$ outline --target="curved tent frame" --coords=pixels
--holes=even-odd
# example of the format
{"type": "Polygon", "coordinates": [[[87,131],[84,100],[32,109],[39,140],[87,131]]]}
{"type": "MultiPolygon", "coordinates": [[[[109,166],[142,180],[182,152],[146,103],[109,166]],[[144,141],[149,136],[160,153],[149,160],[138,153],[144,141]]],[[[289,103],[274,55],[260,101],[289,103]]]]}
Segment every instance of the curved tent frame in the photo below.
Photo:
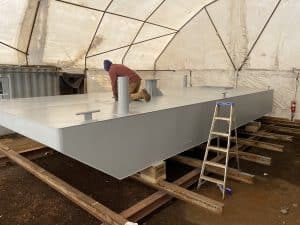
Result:
{"type": "MultiPolygon", "coordinates": [[[[94,33],[89,44],[89,46],[84,56],[84,68],[85,72],[88,69],[87,64],[87,60],[94,57],[107,53],[119,50],[124,48],[128,48],[125,52],[122,57],[121,62],[124,63],[125,59],[130,51],[134,45],[137,45],[142,43],[147,42],[167,36],[171,36],[170,40],[167,42],[158,55],[155,59],[153,64],[154,72],[156,69],[158,61],[168,47],[173,41],[181,30],[189,24],[200,12],[205,11],[230,61],[235,72],[236,71],[240,71],[246,63],[250,55],[258,41],[261,36],[265,30],[271,19],[281,2],[281,0],[278,1],[274,9],[261,30],[242,63],[240,66],[235,65],[232,58],[229,53],[224,43],[224,42],[217,29],[212,18],[209,13],[207,7],[221,0],[214,0],[210,1],[198,10],[186,21],[177,29],[160,24],[152,22],[150,20],[154,13],[157,12],[166,1],[167,0],[161,0],[159,4],[154,8],[147,17],[143,20],[125,15],[109,11],[110,7],[115,0],[110,0],[106,6],[104,10],[99,9],[63,0],[52,0],[54,1],[86,9],[102,13],[94,33]],[[126,45],[92,54],[89,53],[91,49],[104,18],[108,14],[133,20],[138,21],[142,23],[130,43],[126,45]],[[169,33],[157,36],[140,41],[136,41],[145,24],[149,24],[155,26],[170,30],[169,33]]],[[[38,0],[36,4],[36,8],[33,16],[31,29],[29,35],[26,49],[24,50],[19,49],[0,40],[0,44],[19,52],[26,56],[26,65],[29,65],[28,57],[30,57],[29,51],[32,39],[33,32],[35,27],[40,6],[41,0],[38,0]]]]}

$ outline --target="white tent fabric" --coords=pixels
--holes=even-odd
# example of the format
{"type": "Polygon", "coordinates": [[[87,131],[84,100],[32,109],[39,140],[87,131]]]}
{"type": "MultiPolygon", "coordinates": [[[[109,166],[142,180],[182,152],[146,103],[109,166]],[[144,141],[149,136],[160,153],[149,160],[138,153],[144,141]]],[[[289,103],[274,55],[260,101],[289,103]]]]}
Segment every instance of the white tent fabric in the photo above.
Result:
{"type": "MultiPolygon", "coordinates": [[[[49,64],[67,68],[99,68],[101,63],[99,63],[102,54],[114,55],[113,60],[119,63],[125,60],[133,66],[151,69],[156,58],[178,29],[198,12],[204,6],[213,0],[153,0],[149,1],[131,0],[71,0],[67,1],[47,0],[40,0],[40,6],[38,0],[0,0],[0,41],[26,53],[29,45],[28,58],[29,64],[49,64]],[[33,27],[35,9],[38,9],[37,18],[33,27]],[[119,48],[123,49],[115,53],[110,53],[119,48]],[[30,37],[32,27],[34,31],[30,37]],[[133,59],[140,56],[140,60],[133,59]],[[93,59],[95,56],[98,60],[93,59]]],[[[6,46],[0,45],[1,56],[9,56],[0,58],[0,64],[25,64],[24,55],[20,57],[21,52],[15,53],[6,46]]]]}
{"type": "MultiPolygon", "coordinates": [[[[96,69],[101,74],[103,59],[110,59],[115,63],[123,63],[137,70],[164,70],[168,69],[177,71],[156,71],[156,75],[163,80],[159,84],[173,86],[172,82],[179,86],[182,79],[177,79],[177,75],[192,74],[190,78],[192,85],[199,85],[242,86],[260,88],[273,88],[275,92],[274,111],[272,115],[283,117],[290,117],[290,101],[296,99],[300,105],[297,88],[299,73],[292,68],[300,68],[300,32],[297,28],[300,23],[300,0],[294,0],[137,0],[0,0],[0,64],[35,65],[54,65],[66,69],[84,71],[85,67],[93,76],[92,80],[104,78],[96,75],[96,69]],[[241,68],[237,77],[234,70],[241,68]],[[164,80],[168,76],[168,83],[164,80]]],[[[300,119],[300,113],[295,117],[300,119]]],[[[140,71],[141,76],[145,73],[140,71]]]]}

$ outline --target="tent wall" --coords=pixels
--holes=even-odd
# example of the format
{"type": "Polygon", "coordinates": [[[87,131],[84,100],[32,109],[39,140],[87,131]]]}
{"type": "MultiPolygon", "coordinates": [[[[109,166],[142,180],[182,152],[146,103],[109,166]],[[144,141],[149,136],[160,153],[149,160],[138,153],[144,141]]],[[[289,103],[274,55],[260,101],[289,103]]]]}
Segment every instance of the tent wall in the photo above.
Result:
{"type": "MultiPolygon", "coordinates": [[[[260,88],[267,88],[269,86],[275,90],[273,116],[290,118],[290,103],[297,95],[297,103],[300,104],[299,95],[296,91],[297,79],[298,74],[293,72],[293,68],[300,68],[299,53],[300,55],[300,31],[296,29],[300,22],[299,12],[300,8],[300,2],[296,0],[282,0],[262,35],[258,40],[245,65],[239,73],[237,81],[237,86],[260,88]]],[[[158,69],[193,69],[193,79],[194,85],[198,84],[203,85],[234,85],[235,81],[234,71],[229,59],[209,20],[207,14],[203,11],[187,26],[179,33],[163,54],[157,64],[158,69]]],[[[240,66],[276,5],[278,1],[274,0],[258,1],[260,0],[234,0],[222,1],[222,0],[208,7],[208,11],[211,16],[220,35],[236,67],[240,66]]],[[[296,113],[296,118],[300,119],[300,114],[296,113]]]]}
{"type": "MultiPolygon", "coordinates": [[[[154,74],[161,79],[160,84],[162,88],[181,86],[182,76],[191,72],[191,85],[243,86],[248,87],[266,88],[270,87],[275,89],[274,109],[272,115],[282,117],[290,117],[290,103],[295,97],[299,98],[296,93],[297,73],[293,72],[293,68],[300,68],[300,41],[300,32],[297,28],[300,23],[299,11],[300,4],[299,0],[177,0],[153,0],[149,1],[131,0],[66,0],[74,5],[67,4],[59,0],[0,0],[0,60],[0,64],[33,65],[53,65],[61,67],[65,70],[74,70],[83,72],[85,68],[89,68],[89,90],[97,90],[99,84],[103,85],[102,89],[110,89],[107,77],[101,75],[102,60],[108,58],[117,63],[123,63],[138,70],[168,69],[177,71],[158,71],[154,74]],[[275,12],[259,38],[257,38],[275,8],[275,12]],[[238,78],[233,70],[242,66],[238,78]],[[2,44],[2,42],[19,50],[17,51],[2,44]],[[207,4],[207,12],[201,8],[207,4]],[[216,35],[216,29],[220,36],[216,35]]],[[[143,76],[153,75],[155,72],[138,72],[143,76]]],[[[300,118],[300,114],[295,117],[300,118]]]]}

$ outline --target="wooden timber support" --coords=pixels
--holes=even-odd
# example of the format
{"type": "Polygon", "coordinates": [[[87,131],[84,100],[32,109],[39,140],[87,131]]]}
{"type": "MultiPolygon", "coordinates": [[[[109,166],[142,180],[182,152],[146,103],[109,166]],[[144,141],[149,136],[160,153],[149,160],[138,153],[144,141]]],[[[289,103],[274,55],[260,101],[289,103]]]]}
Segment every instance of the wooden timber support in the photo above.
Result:
{"type": "Polygon", "coordinates": [[[284,145],[273,144],[271,143],[258,141],[256,140],[251,140],[242,138],[238,138],[238,144],[247,145],[253,147],[261,148],[267,150],[279,152],[283,152],[284,146],[284,145]]]}
{"type": "Polygon", "coordinates": [[[119,214],[116,213],[111,210],[90,197],[81,192],[65,182],[32,162],[27,159],[16,152],[0,144],[0,152],[6,156],[19,165],[42,181],[44,182],[63,195],[70,200],[97,218],[105,223],[113,225],[127,225],[132,224],[119,214]]]}
{"type": "MultiPolygon", "coordinates": [[[[253,184],[254,175],[248,174],[249,173],[240,172],[239,170],[231,168],[228,168],[228,177],[231,179],[242,182],[250,184],[253,184]]],[[[176,156],[172,158],[171,159],[184,164],[197,168],[201,168],[202,166],[203,161],[194,158],[182,156],[176,156]]],[[[224,174],[224,172],[222,168],[213,167],[211,166],[207,166],[207,171],[217,174],[222,175],[224,174]]]]}
{"type": "MultiPolygon", "coordinates": [[[[0,144],[1,144],[10,148],[19,153],[25,153],[46,148],[46,146],[20,135],[14,134],[10,134],[12,135],[1,136],[0,139],[0,144]]],[[[5,157],[4,155],[0,155],[0,159],[4,158],[5,157]]]]}
{"type": "MultiPolygon", "coordinates": [[[[167,192],[162,191],[158,191],[153,194],[120,213],[123,217],[135,222],[145,217],[158,208],[162,206],[174,198],[166,193],[167,192]]],[[[175,185],[179,185],[185,188],[187,188],[197,182],[199,177],[200,171],[199,169],[194,169],[186,174],[175,181],[173,182],[175,185]]]]}
{"type": "Polygon", "coordinates": [[[142,178],[147,180],[153,183],[157,183],[158,181],[165,180],[166,178],[166,165],[164,161],[160,161],[162,162],[157,163],[142,171],[139,174],[142,178]]]}
{"type": "Polygon", "coordinates": [[[280,126],[274,125],[267,125],[264,124],[261,126],[265,129],[271,129],[276,132],[280,132],[294,135],[300,136],[300,129],[287,127],[280,126]]]}
{"type": "Polygon", "coordinates": [[[285,118],[273,117],[267,116],[264,116],[258,120],[265,121],[269,121],[278,122],[282,122],[296,124],[300,124],[300,120],[291,121],[290,119],[285,118]]]}
{"type": "Polygon", "coordinates": [[[263,117],[260,119],[259,120],[266,124],[273,124],[285,126],[288,126],[296,128],[300,128],[300,120],[291,121],[291,120],[286,119],[282,118],[270,117],[263,117]]]}
{"type": "MultiPolygon", "coordinates": [[[[252,162],[253,162],[264,165],[271,166],[271,164],[272,158],[256,154],[242,151],[239,151],[238,154],[240,159],[246,160],[252,162]]],[[[231,151],[230,154],[233,157],[237,156],[236,155],[235,151],[231,151]]]]}
{"type": "Polygon", "coordinates": [[[145,184],[161,191],[163,191],[172,196],[176,198],[192,204],[203,208],[215,213],[220,214],[221,214],[224,206],[224,204],[220,202],[214,200],[207,197],[188,190],[177,185],[176,184],[165,181],[162,180],[155,183],[148,181],[150,180],[144,179],[138,175],[133,175],[132,178],[141,182],[145,184]]]}
{"type": "MultiPolygon", "coordinates": [[[[54,152],[55,151],[37,142],[20,135],[16,134],[10,134],[12,135],[8,135],[2,136],[0,138],[0,144],[11,149],[12,150],[26,156],[27,159],[34,159],[53,154],[54,152]]],[[[4,155],[0,155],[0,166],[4,166],[8,163],[12,161],[4,155]]]]}
{"type": "MultiPolygon", "coordinates": [[[[33,151],[19,153],[23,156],[30,160],[32,160],[40,158],[54,154],[55,151],[49,148],[44,148],[40,149],[37,149],[33,151]]],[[[8,157],[1,155],[0,160],[0,167],[4,167],[5,166],[9,163],[14,163],[8,157]]]]}
{"type": "MultiPolygon", "coordinates": [[[[283,141],[292,142],[293,140],[293,136],[287,135],[285,135],[273,133],[263,131],[259,131],[255,133],[245,131],[241,130],[239,130],[238,133],[241,134],[250,136],[254,136],[268,139],[272,140],[276,140],[283,141]]],[[[249,140],[248,138],[247,140],[249,140]]]]}
{"type": "MultiPolygon", "coordinates": [[[[283,152],[284,146],[285,145],[274,144],[266,142],[262,142],[257,140],[252,140],[248,138],[249,139],[242,138],[238,138],[238,145],[244,145],[248,146],[255,147],[267,150],[279,152],[283,152]]],[[[234,142],[236,140],[233,138],[230,139],[234,142]]],[[[223,137],[222,139],[224,139],[223,137]]]]}
{"type": "Polygon", "coordinates": [[[269,121],[263,120],[264,125],[265,124],[276,125],[285,127],[294,128],[298,128],[298,129],[300,128],[300,124],[298,124],[291,122],[279,122],[269,121]]]}

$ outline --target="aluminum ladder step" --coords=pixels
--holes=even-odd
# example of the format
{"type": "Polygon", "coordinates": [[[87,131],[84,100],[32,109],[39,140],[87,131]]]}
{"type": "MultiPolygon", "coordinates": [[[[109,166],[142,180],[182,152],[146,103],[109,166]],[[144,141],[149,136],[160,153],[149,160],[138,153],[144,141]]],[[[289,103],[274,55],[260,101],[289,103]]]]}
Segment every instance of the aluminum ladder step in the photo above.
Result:
{"type": "MultiPolygon", "coordinates": [[[[214,183],[223,186],[222,190],[220,189],[222,193],[223,199],[225,198],[226,182],[227,178],[227,173],[229,157],[229,153],[231,142],[231,134],[232,128],[236,127],[236,117],[234,111],[234,103],[230,102],[217,102],[215,106],[214,112],[207,144],[200,174],[197,189],[199,189],[202,184],[206,181],[214,183]],[[209,151],[214,151],[218,153],[225,153],[225,157],[226,159],[225,163],[217,162],[213,161],[209,161],[208,158],[209,151]],[[208,166],[216,169],[219,168],[221,169],[219,175],[223,176],[223,178],[213,178],[206,174],[208,166]],[[219,137],[225,137],[227,142],[227,147],[220,147],[218,143],[218,145],[211,145],[211,139],[219,137]],[[215,131],[215,125],[217,121],[226,121],[228,126],[227,125],[226,131],[221,129],[219,132],[217,128],[215,131]],[[224,111],[223,116],[221,113],[222,108],[230,106],[229,112],[229,116],[226,115],[228,110],[224,111]]],[[[235,128],[235,136],[234,140],[237,140],[237,132],[235,128]]],[[[239,169],[238,155],[236,156],[239,169]]],[[[227,124],[222,124],[225,125],[227,124]]]]}
{"type": "Polygon", "coordinates": [[[212,131],[211,134],[224,137],[229,137],[229,134],[228,133],[224,133],[220,132],[212,131]]]}
{"type": "Polygon", "coordinates": [[[226,153],[229,151],[225,148],[213,146],[208,146],[207,148],[210,150],[221,152],[226,153]]]}
{"type": "Polygon", "coordinates": [[[230,118],[224,117],[215,117],[215,120],[221,120],[230,122],[230,118]]]}
{"type": "Polygon", "coordinates": [[[199,177],[203,180],[204,180],[214,183],[222,185],[224,185],[224,181],[210,177],[203,175],[199,177]]]}
{"type": "Polygon", "coordinates": [[[208,165],[221,168],[224,169],[227,167],[223,164],[218,163],[210,161],[206,161],[204,162],[207,166],[208,165]]]}

